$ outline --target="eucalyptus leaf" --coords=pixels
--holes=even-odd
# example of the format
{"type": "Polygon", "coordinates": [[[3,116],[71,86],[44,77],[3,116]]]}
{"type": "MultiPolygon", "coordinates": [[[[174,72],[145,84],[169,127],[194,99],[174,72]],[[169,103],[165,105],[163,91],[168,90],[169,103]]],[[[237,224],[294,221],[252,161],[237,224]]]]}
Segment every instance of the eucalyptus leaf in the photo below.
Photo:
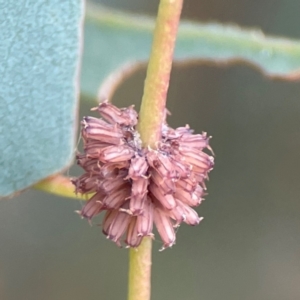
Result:
{"type": "Polygon", "coordinates": [[[8,0],[0,0],[0,34],[1,38],[0,53],[0,72],[1,76],[0,87],[1,92],[0,97],[0,165],[1,169],[0,182],[0,196],[8,196],[33,184],[42,179],[67,167],[71,162],[73,154],[77,120],[78,76],[78,64],[80,53],[80,45],[83,5],[82,0],[24,0],[20,1],[8,0]]]}
{"type": "MultiPolygon", "coordinates": [[[[286,79],[300,79],[300,41],[265,36],[260,30],[254,30],[242,29],[235,25],[205,24],[193,22],[182,21],[179,30],[175,54],[175,59],[180,61],[203,60],[219,63],[225,63],[235,61],[241,61],[250,63],[257,67],[268,76],[286,79]]],[[[85,96],[94,97],[100,84],[113,72],[128,62],[140,61],[146,61],[149,57],[151,45],[151,36],[154,26],[154,19],[146,16],[140,16],[123,13],[95,5],[89,5],[86,16],[85,27],[85,34],[83,62],[81,78],[81,91],[85,96]]]]}

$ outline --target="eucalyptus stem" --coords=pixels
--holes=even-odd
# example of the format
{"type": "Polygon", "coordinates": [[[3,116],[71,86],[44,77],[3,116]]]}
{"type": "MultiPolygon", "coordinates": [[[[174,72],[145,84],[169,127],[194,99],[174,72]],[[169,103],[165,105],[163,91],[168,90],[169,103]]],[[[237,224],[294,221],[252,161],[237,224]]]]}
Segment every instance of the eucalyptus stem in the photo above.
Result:
{"type": "Polygon", "coordinates": [[[144,237],[140,245],[137,249],[130,249],[129,264],[129,283],[128,300],[149,300],[151,292],[151,267],[152,261],[151,257],[152,243],[152,237],[144,237]]]}
{"type": "MultiPolygon", "coordinates": [[[[155,148],[161,137],[161,130],[165,117],[165,109],[171,71],[176,38],[183,2],[183,0],[160,0],[157,18],[153,36],[152,48],[148,65],[141,107],[139,114],[139,120],[138,129],[144,147],[148,147],[155,148]]],[[[140,246],[136,249],[130,249],[129,270],[129,283],[128,300],[150,300],[151,288],[151,261],[152,239],[149,237],[145,237],[140,246]]]]}
{"type": "Polygon", "coordinates": [[[33,186],[35,189],[43,191],[52,194],[63,197],[71,198],[79,200],[86,200],[87,197],[83,195],[79,194],[75,194],[74,190],[74,186],[71,182],[69,177],[64,176],[60,174],[56,174],[49,177],[37,183],[33,186]]]}
{"type": "Polygon", "coordinates": [[[167,94],[172,64],[174,49],[180,16],[182,8],[183,0],[160,0],[159,8],[155,27],[151,52],[147,70],[147,74],[144,87],[144,91],[139,116],[139,120],[138,129],[144,146],[149,146],[154,148],[161,137],[161,130],[164,118],[167,94]]]}

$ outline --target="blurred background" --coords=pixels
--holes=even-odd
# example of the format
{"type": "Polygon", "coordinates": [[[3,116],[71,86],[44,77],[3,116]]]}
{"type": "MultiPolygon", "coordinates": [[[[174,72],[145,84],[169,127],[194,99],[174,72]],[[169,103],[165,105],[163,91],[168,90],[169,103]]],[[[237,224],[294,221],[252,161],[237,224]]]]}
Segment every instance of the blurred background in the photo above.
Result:
{"type": "MultiPolygon", "coordinates": [[[[172,114],[168,121],[173,128],[187,123],[198,132],[206,131],[213,136],[211,143],[216,155],[216,165],[209,178],[207,199],[197,210],[204,220],[199,227],[180,226],[177,235],[177,243],[173,248],[158,253],[161,243],[158,238],[154,243],[152,283],[152,299],[193,300],[300,300],[300,183],[300,154],[300,85],[296,82],[270,81],[255,70],[243,65],[233,65],[221,68],[199,62],[197,65],[173,69],[168,100],[168,107],[172,114]]],[[[81,220],[74,212],[83,206],[79,201],[63,199],[30,189],[16,198],[0,201],[0,299],[7,300],[29,299],[34,300],[80,300],[109,300],[126,299],[128,250],[119,248],[104,238],[96,220],[91,228],[86,220],[81,220]]],[[[293,0],[267,0],[261,1],[237,0],[185,0],[183,17],[194,20],[230,22],[249,27],[258,27],[268,34],[300,39],[299,20],[300,2],[293,0]]],[[[140,70],[123,83],[115,94],[113,101],[121,107],[134,103],[139,107],[146,70],[140,70]]],[[[138,13],[155,14],[158,2],[153,0],[104,0],[98,2],[117,8],[138,13]]],[[[86,115],[94,104],[85,102],[81,107],[81,115],[86,115]]],[[[70,171],[71,175],[81,174],[80,170],[73,166],[70,171]]]]}

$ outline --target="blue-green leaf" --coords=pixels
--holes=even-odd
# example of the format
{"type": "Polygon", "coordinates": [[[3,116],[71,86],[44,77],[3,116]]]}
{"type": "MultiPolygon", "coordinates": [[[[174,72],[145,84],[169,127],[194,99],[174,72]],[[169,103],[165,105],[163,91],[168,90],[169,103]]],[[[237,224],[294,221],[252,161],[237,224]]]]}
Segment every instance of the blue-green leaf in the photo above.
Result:
{"type": "MultiPolygon", "coordinates": [[[[250,63],[257,67],[266,75],[288,79],[296,79],[300,77],[300,41],[265,36],[260,30],[246,30],[233,25],[205,24],[182,21],[179,31],[176,47],[175,57],[176,61],[203,60],[224,63],[235,61],[242,61],[250,63]]],[[[106,9],[99,6],[90,6],[87,11],[85,26],[85,47],[83,60],[81,90],[84,95],[94,97],[99,86],[109,74],[130,61],[144,61],[148,59],[151,45],[151,36],[155,21],[150,17],[126,14],[106,9]]]]}
{"type": "Polygon", "coordinates": [[[1,38],[0,49],[0,72],[1,76],[0,85],[0,166],[1,170],[0,181],[0,196],[7,196],[19,190],[23,189],[48,176],[65,168],[71,161],[74,148],[76,125],[76,113],[78,93],[78,62],[80,51],[81,28],[83,9],[83,4],[81,0],[23,0],[19,1],[9,0],[0,0],[0,34],[1,38]]]}

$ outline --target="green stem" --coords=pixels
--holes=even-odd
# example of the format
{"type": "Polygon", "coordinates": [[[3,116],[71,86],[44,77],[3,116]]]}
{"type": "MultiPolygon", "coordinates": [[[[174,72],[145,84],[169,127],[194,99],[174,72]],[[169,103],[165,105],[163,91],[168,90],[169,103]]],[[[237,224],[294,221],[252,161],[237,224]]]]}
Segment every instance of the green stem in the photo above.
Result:
{"type": "MultiPolygon", "coordinates": [[[[161,130],[165,117],[165,110],[167,94],[169,83],[176,37],[183,3],[183,0],[160,0],[160,3],[153,36],[152,48],[148,65],[144,89],[139,118],[138,130],[144,147],[148,147],[155,148],[161,137],[161,130]]],[[[148,237],[143,239],[141,245],[136,249],[130,249],[129,274],[129,285],[128,300],[150,300],[151,284],[151,261],[152,239],[148,237]]]]}
{"type": "Polygon", "coordinates": [[[80,195],[76,195],[74,191],[74,186],[71,182],[69,177],[66,177],[60,174],[58,174],[49,177],[37,183],[33,186],[36,189],[41,190],[48,193],[54,194],[58,196],[76,199],[79,200],[87,200],[86,196],[80,195]]]}
{"type": "Polygon", "coordinates": [[[149,300],[151,291],[151,266],[152,262],[151,257],[152,241],[152,237],[144,237],[140,245],[137,249],[130,249],[130,254],[129,261],[130,259],[129,276],[129,281],[128,300],[149,300]]]}
{"type": "Polygon", "coordinates": [[[138,128],[144,146],[148,146],[155,148],[157,143],[161,137],[161,128],[164,121],[165,109],[167,94],[168,89],[174,49],[183,0],[161,0],[157,17],[149,63],[147,70],[147,74],[144,87],[144,90],[139,117],[140,118],[138,128]]]}

